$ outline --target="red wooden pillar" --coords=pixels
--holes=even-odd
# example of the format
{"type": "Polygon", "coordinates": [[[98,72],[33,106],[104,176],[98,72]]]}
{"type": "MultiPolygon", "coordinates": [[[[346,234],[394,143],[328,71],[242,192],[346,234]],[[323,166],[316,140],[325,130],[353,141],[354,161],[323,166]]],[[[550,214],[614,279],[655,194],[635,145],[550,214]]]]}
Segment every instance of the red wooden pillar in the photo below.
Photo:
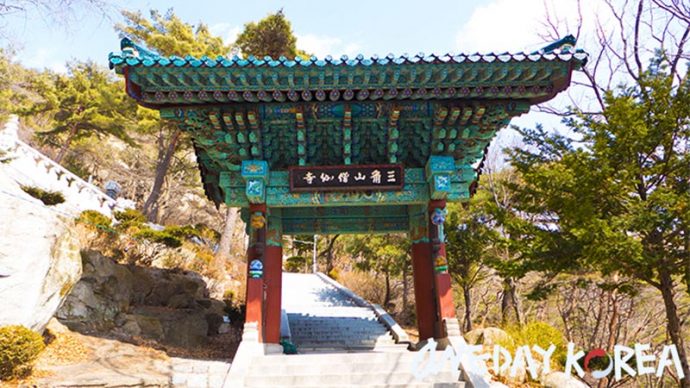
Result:
{"type": "Polygon", "coordinates": [[[450,277],[447,271],[447,265],[444,239],[442,233],[442,226],[444,219],[445,200],[433,200],[429,202],[428,207],[416,210],[415,214],[411,214],[412,257],[417,319],[420,340],[425,340],[433,337],[437,339],[447,337],[443,325],[443,319],[455,317],[455,310],[453,301],[450,277]]]}
{"type": "MultiPolygon", "coordinates": [[[[263,259],[265,247],[265,225],[259,228],[250,227],[250,241],[247,253],[247,275],[246,298],[246,306],[245,323],[256,323],[257,325],[259,342],[264,342],[264,335],[263,331],[264,321],[264,276],[253,277],[250,268],[253,262],[258,261],[263,265],[263,259]]],[[[266,214],[266,209],[265,205],[250,204],[250,219],[255,213],[266,214]]]]}
{"type": "Polygon", "coordinates": [[[445,211],[446,204],[445,200],[431,200],[428,208],[429,218],[429,237],[431,248],[431,254],[434,270],[434,302],[436,306],[438,315],[435,333],[435,338],[442,338],[447,336],[443,329],[442,321],[446,318],[455,318],[455,309],[453,299],[450,276],[447,270],[447,265],[445,243],[443,235],[439,232],[442,227],[445,216],[434,219],[434,213],[438,210],[445,211]]]}
{"type": "Polygon", "coordinates": [[[282,247],[278,246],[267,246],[264,255],[264,271],[265,299],[264,303],[265,313],[264,338],[264,342],[278,344],[280,340],[281,306],[282,282],[282,247]]]}
{"type": "Polygon", "coordinates": [[[420,341],[434,337],[434,330],[437,320],[437,316],[434,292],[434,275],[431,257],[431,246],[429,242],[418,242],[412,244],[412,255],[413,279],[415,296],[416,316],[420,341]]]}

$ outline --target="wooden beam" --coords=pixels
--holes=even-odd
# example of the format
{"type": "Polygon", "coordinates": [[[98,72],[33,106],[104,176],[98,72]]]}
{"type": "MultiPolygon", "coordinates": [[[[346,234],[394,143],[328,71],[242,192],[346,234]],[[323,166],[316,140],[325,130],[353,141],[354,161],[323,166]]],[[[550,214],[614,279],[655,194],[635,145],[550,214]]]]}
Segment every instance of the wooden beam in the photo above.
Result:
{"type": "Polygon", "coordinates": [[[444,127],[444,123],[448,113],[448,108],[441,106],[435,111],[432,127],[432,139],[431,154],[439,153],[443,151],[445,147],[442,141],[446,136],[446,128],[444,127]]]}
{"type": "Polygon", "coordinates": [[[388,145],[387,150],[389,162],[394,164],[398,162],[398,158],[399,148],[398,144],[399,134],[398,123],[400,115],[400,108],[394,105],[392,109],[391,109],[388,121],[388,145]]]}
{"type": "Polygon", "coordinates": [[[343,122],[343,163],[346,165],[350,165],[352,162],[351,155],[352,157],[352,116],[350,104],[345,104],[345,108],[343,122]]]}
{"type": "Polygon", "coordinates": [[[300,166],[306,165],[307,149],[306,136],[306,132],[304,120],[304,115],[300,106],[295,113],[295,120],[297,143],[297,148],[298,162],[300,166]]]}

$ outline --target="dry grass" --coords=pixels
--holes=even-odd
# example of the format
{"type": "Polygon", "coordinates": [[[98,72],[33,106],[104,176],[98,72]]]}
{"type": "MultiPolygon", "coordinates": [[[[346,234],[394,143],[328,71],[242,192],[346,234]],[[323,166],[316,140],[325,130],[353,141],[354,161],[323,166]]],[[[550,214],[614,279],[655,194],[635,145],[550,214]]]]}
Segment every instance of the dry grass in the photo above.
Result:
{"type": "Polygon", "coordinates": [[[93,352],[89,347],[85,345],[79,335],[70,332],[54,333],[54,337],[40,357],[39,360],[39,365],[55,365],[74,364],[89,359],[93,352]]]}

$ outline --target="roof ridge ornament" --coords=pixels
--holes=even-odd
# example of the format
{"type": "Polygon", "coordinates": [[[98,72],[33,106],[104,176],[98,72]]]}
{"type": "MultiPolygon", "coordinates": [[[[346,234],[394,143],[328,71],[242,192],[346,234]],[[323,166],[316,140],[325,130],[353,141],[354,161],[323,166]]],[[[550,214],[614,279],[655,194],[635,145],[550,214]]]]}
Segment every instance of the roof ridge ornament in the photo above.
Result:
{"type": "Polygon", "coordinates": [[[121,38],[120,47],[123,53],[130,56],[137,57],[144,59],[151,59],[156,60],[161,57],[159,54],[135,43],[128,37],[121,38]]]}
{"type": "Polygon", "coordinates": [[[577,40],[572,34],[569,34],[564,37],[551,43],[548,45],[530,54],[546,54],[553,53],[557,50],[561,53],[570,53],[576,44],[577,40]]]}

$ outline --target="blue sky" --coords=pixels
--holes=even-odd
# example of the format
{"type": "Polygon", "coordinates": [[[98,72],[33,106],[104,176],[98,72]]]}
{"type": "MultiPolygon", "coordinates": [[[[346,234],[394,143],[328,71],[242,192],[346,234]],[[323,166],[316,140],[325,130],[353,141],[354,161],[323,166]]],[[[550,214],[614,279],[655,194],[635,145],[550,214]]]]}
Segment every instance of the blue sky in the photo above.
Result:
{"type": "Polygon", "coordinates": [[[537,35],[538,27],[522,16],[537,13],[538,7],[522,6],[536,1],[529,0],[399,1],[350,0],[346,2],[318,1],[185,1],[146,1],[118,0],[105,18],[93,12],[78,12],[67,26],[57,26],[33,13],[19,14],[9,18],[7,25],[11,41],[20,48],[19,59],[28,66],[61,69],[66,61],[73,59],[90,59],[106,63],[108,52],[117,50],[119,39],[112,26],[121,19],[117,9],[139,10],[145,13],[151,8],[165,11],[169,7],[184,20],[191,23],[203,22],[211,27],[214,32],[231,41],[245,23],[258,20],[270,13],[282,8],[293,25],[300,47],[318,55],[373,54],[432,53],[518,50],[539,48],[547,43],[537,35]],[[519,10],[520,14],[511,14],[513,10],[519,10]],[[514,20],[506,25],[506,18],[514,20]]]}
{"type": "MultiPolygon", "coordinates": [[[[48,18],[39,17],[33,12],[15,15],[5,19],[5,45],[10,44],[17,48],[17,59],[26,66],[64,71],[66,61],[90,59],[106,65],[108,53],[119,50],[119,38],[112,25],[121,20],[118,9],[140,10],[147,15],[150,9],[166,10],[171,7],[181,19],[194,24],[202,22],[208,25],[213,32],[231,42],[246,22],[256,21],[281,8],[291,22],[298,41],[298,47],[321,57],[330,54],[334,56],[363,54],[367,55],[463,52],[467,53],[535,50],[549,43],[538,34],[544,30],[543,19],[548,10],[566,22],[574,13],[575,0],[496,0],[454,0],[398,1],[355,0],[343,1],[269,0],[245,1],[157,1],[116,0],[106,16],[87,11],[77,11],[66,25],[57,25],[48,18]]],[[[533,125],[536,120],[558,126],[558,119],[535,113],[530,113],[513,122],[522,125],[533,125]]],[[[514,143],[514,136],[507,132],[499,140],[504,143],[514,143]]],[[[564,22],[562,35],[570,31],[564,22]]]]}

